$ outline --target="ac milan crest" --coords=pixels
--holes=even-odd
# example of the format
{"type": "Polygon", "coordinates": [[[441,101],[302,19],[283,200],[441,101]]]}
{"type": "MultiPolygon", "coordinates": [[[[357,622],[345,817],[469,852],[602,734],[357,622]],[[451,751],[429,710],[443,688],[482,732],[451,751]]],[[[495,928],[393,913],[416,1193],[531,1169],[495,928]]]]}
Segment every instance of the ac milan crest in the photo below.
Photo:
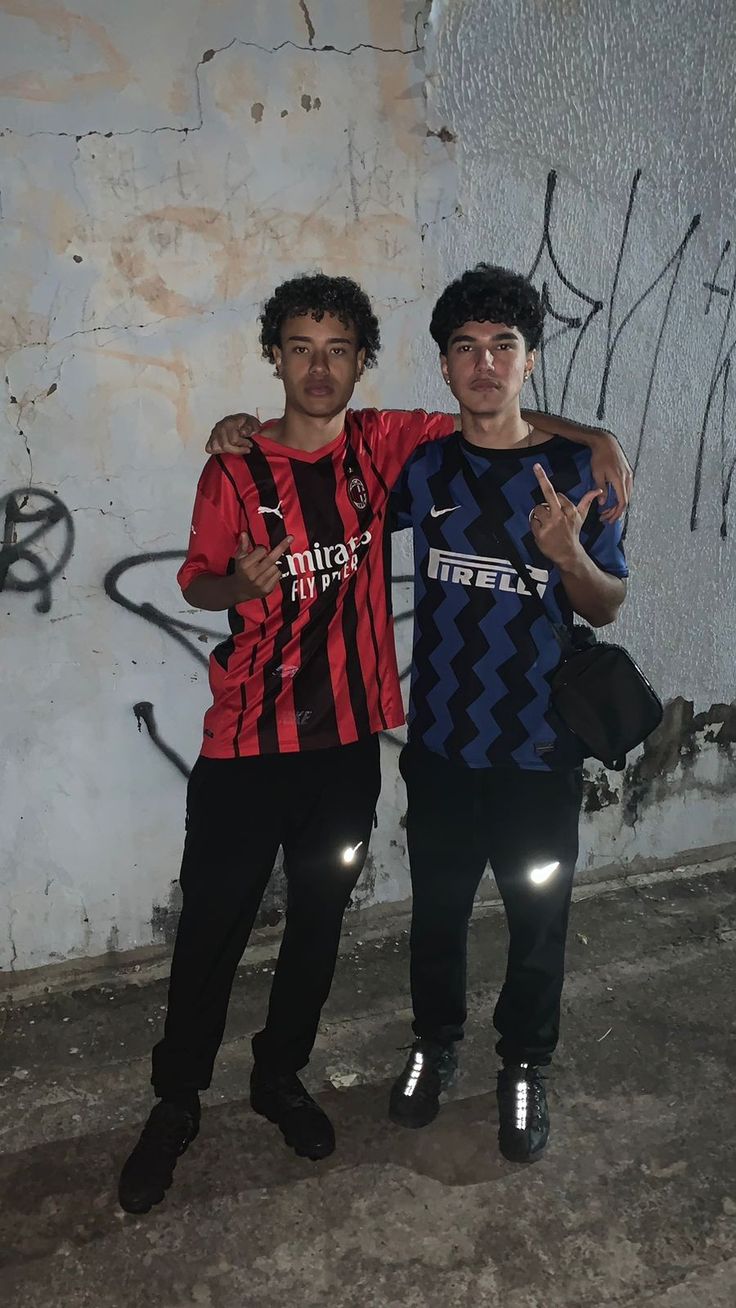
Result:
{"type": "Polygon", "coordinates": [[[352,504],[358,511],[362,511],[367,507],[368,501],[368,496],[367,489],[363,480],[359,475],[354,474],[349,477],[347,484],[347,490],[348,496],[352,504]]]}

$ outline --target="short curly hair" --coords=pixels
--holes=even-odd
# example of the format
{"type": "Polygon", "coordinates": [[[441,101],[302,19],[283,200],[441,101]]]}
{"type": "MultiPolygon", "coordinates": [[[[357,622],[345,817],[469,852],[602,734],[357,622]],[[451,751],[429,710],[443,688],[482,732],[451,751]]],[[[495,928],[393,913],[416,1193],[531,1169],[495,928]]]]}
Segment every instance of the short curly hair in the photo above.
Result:
{"type": "Polygon", "coordinates": [[[310,314],[318,323],[327,313],[336,317],[347,328],[353,326],[357,332],[358,348],[365,350],[365,368],[375,367],[380,346],[380,328],[367,294],[355,281],[346,277],[332,277],[318,272],[299,276],[280,284],[265,304],[260,318],[261,326],[260,340],[264,359],[274,362],[273,347],[281,345],[281,328],[287,318],[310,314]]]}
{"type": "Polygon", "coordinates": [[[527,278],[502,267],[481,262],[449,285],[435,304],[430,325],[430,331],[442,354],[446,356],[450,335],[468,321],[504,323],[519,328],[529,351],[534,350],[541,340],[545,313],[540,295],[527,278]]]}

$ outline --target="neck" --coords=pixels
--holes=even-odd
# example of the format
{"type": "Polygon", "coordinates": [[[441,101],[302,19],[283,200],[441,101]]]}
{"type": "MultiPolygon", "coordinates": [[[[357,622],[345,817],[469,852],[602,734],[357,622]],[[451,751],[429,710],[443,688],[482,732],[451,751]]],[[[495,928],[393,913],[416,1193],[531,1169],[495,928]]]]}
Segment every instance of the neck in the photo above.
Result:
{"type": "Polygon", "coordinates": [[[521,418],[518,402],[512,410],[492,415],[472,413],[461,405],[461,423],[463,436],[469,443],[488,448],[506,449],[526,444],[529,438],[529,424],[521,418]]]}
{"type": "Polygon", "coordinates": [[[268,429],[267,434],[269,438],[290,447],[308,451],[314,451],[329,444],[343,432],[346,411],[344,408],[335,414],[316,417],[294,409],[287,404],[284,416],[268,429]]]}

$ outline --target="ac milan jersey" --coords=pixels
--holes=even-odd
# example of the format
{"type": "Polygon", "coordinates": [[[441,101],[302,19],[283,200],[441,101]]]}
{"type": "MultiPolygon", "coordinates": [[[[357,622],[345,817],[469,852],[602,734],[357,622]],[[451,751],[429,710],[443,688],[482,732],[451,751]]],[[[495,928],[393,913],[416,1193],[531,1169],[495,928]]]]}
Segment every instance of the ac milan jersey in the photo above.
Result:
{"type": "MultiPolygon", "coordinates": [[[[513,450],[480,449],[456,434],[417,451],[407,466],[395,494],[400,525],[413,527],[415,566],[415,626],[408,736],[440,755],[474,768],[503,765],[542,770],[579,766],[584,758],[579,744],[551,707],[551,678],[561,658],[552,623],[572,625],[573,615],[558,569],[540,552],[530,528],[529,513],[544,499],[532,467],[539,462],[557,490],[576,503],[594,486],[589,450],[558,436],[532,449],[513,450]],[[489,530],[487,512],[478,502],[463,473],[461,450],[479,479],[492,478],[509,509],[503,524],[528,568],[553,622],[539,615],[522,580],[489,530]]],[[[595,505],[585,521],[580,542],[599,568],[620,578],[628,575],[621,542],[621,524],[604,524],[595,505]]]]}
{"type": "Polygon", "coordinates": [[[348,411],[341,436],[313,453],[291,448],[268,438],[268,425],[257,434],[250,454],[214,456],[205,466],[198,485],[187,557],[177,577],[183,591],[201,573],[232,573],[241,533],[246,531],[252,543],[271,550],[289,534],[294,538],[280,565],[281,581],[269,596],[240,603],[228,613],[231,636],[211,653],[209,678],[214,702],[205,715],[202,754],[218,758],[300,751],[346,744],[404,723],[391,617],[389,535],[385,529],[389,491],[418,444],[447,434],[455,425],[446,415],[396,411],[348,411]]]}

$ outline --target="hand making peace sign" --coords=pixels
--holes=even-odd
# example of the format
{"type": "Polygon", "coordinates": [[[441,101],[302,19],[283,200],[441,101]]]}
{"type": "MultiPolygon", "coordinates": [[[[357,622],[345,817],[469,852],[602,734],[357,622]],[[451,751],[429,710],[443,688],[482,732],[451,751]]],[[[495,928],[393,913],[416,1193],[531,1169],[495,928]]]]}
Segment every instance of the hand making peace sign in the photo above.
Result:
{"type": "Polygon", "coordinates": [[[534,471],[545,498],[543,504],[535,506],[529,516],[530,525],[536,542],[543,554],[562,570],[569,570],[581,548],[579,539],[582,527],[592,504],[604,495],[600,489],[587,492],[576,506],[563,494],[558,494],[540,464],[534,464],[534,471]]]}

